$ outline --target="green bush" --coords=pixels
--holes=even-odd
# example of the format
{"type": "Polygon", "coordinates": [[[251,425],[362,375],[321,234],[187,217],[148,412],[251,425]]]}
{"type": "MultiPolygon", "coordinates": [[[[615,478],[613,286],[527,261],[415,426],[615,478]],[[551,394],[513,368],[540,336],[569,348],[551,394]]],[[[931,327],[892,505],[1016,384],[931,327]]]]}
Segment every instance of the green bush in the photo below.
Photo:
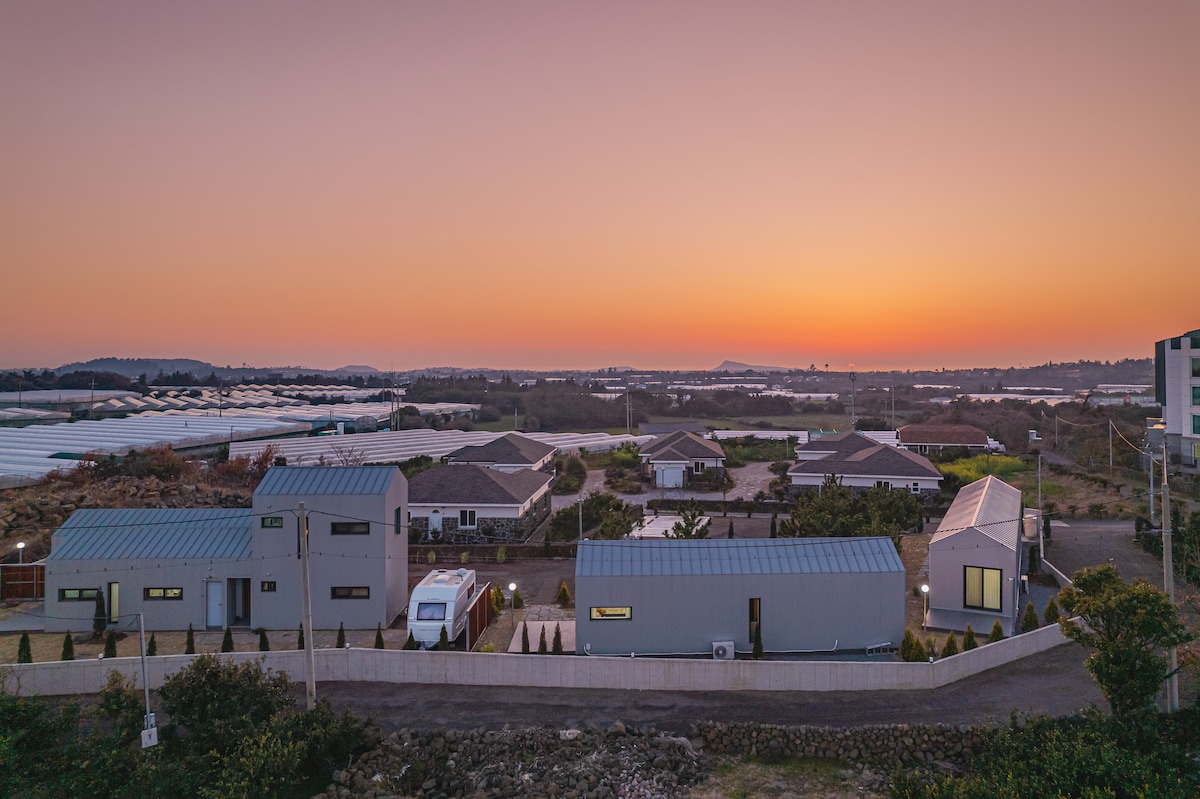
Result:
{"type": "Polygon", "coordinates": [[[1037,612],[1033,603],[1029,602],[1026,606],[1020,621],[1020,629],[1021,633],[1026,633],[1031,632],[1039,628],[1040,624],[1037,612]]]}
{"type": "Polygon", "coordinates": [[[570,605],[571,601],[571,597],[567,583],[565,580],[561,581],[557,592],[555,602],[561,607],[566,607],[570,605]]]}
{"type": "Polygon", "coordinates": [[[306,648],[305,644],[306,644],[303,624],[301,624],[298,629],[297,650],[302,650],[306,648]]]}
{"type": "Polygon", "coordinates": [[[346,645],[345,631],[343,623],[339,623],[339,626],[336,638],[335,647],[339,649],[344,649],[346,645]]]}
{"type": "Polygon", "coordinates": [[[1043,616],[1044,623],[1048,626],[1059,623],[1061,616],[1057,602],[1055,598],[1051,597],[1046,606],[1043,616]]]}
{"type": "Polygon", "coordinates": [[[948,637],[941,651],[941,657],[946,658],[958,654],[959,651],[956,638],[953,632],[951,632],[948,637]]]}
{"type": "Polygon", "coordinates": [[[521,643],[521,650],[522,654],[529,654],[531,650],[527,624],[527,622],[522,622],[521,643]]]}
{"type": "Polygon", "coordinates": [[[560,625],[556,623],[553,636],[551,650],[552,654],[559,655],[563,654],[563,645],[560,625]]]}
{"type": "Polygon", "coordinates": [[[520,593],[519,589],[515,589],[513,593],[513,597],[512,602],[514,609],[520,609],[524,607],[524,601],[520,593]]]}
{"type": "Polygon", "coordinates": [[[22,632],[19,640],[17,661],[19,664],[32,663],[31,641],[28,632],[22,632]]]}
{"type": "Polygon", "coordinates": [[[146,648],[146,656],[157,656],[157,645],[155,633],[152,633],[146,648]]]}
{"type": "Polygon", "coordinates": [[[234,642],[231,628],[227,627],[225,630],[220,651],[223,653],[227,653],[234,652],[235,650],[234,642]]]}
{"type": "Polygon", "coordinates": [[[968,624],[965,630],[962,649],[964,652],[972,650],[978,647],[975,633],[970,624],[968,624]]]}
{"type": "Polygon", "coordinates": [[[447,651],[453,647],[449,641],[447,629],[443,624],[439,633],[439,638],[436,647],[438,651],[447,651]]]}
{"type": "Polygon", "coordinates": [[[419,649],[419,645],[416,641],[412,632],[410,631],[405,643],[401,649],[411,651],[419,649]]]}
{"type": "Polygon", "coordinates": [[[377,629],[374,644],[374,648],[377,649],[382,650],[386,648],[384,638],[382,632],[381,624],[377,623],[377,629]]]}
{"type": "Polygon", "coordinates": [[[69,631],[65,634],[62,649],[61,660],[66,661],[70,661],[75,659],[73,641],[71,633],[69,631]]]}
{"type": "Polygon", "coordinates": [[[994,624],[988,637],[988,643],[994,643],[1005,639],[1003,628],[999,620],[995,620],[994,624]]]}
{"type": "Polygon", "coordinates": [[[543,623],[540,629],[539,641],[537,653],[541,655],[547,654],[548,650],[545,629],[545,625],[543,623]]]}
{"type": "Polygon", "coordinates": [[[106,636],[103,653],[105,659],[117,657],[117,642],[116,635],[113,631],[109,631],[106,636]]]}
{"type": "Polygon", "coordinates": [[[270,651],[270,646],[266,630],[260,628],[259,633],[259,651],[264,651],[262,652],[270,651]]]}
{"type": "Polygon", "coordinates": [[[898,653],[902,661],[907,662],[925,662],[928,658],[924,647],[917,639],[910,629],[906,629],[898,653]]]}

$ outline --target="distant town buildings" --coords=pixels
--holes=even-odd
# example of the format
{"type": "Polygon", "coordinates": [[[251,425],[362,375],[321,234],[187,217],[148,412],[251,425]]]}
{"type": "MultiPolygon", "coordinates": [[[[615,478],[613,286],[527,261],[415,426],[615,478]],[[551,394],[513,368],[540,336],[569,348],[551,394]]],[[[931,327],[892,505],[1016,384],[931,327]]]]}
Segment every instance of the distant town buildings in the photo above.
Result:
{"type": "Polygon", "coordinates": [[[1195,469],[1200,461],[1200,330],[1193,330],[1183,335],[1158,341],[1155,345],[1155,396],[1162,409],[1167,448],[1172,460],[1177,460],[1185,469],[1195,469]]]}

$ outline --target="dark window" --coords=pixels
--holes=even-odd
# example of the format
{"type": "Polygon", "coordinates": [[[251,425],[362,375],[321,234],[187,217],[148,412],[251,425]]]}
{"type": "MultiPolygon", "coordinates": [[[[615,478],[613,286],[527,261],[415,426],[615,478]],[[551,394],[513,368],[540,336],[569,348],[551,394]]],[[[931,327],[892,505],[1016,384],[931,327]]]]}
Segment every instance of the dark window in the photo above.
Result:
{"type": "Polygon", "coordinates": [[[261,583],[260,590],[263,592],[276,592],[277,588],[276,581],[262,581],[261,583]]]}
{"type": "Polygon", "coordinates": [[[980,567],[966,566],[964,570],[964,607],[995,611],[1002,611],[1001,584],[1002,576],[1001,570],[980,567]]]}
{"type": "Polygon", "coordinates": [[[1200,386],[1191,386],[1192,396],[1192,406],[1200,406],[1200,386]]]}
{"type": "Polygon", "coordinates": [[[1176,350],[1181,350],[1181,338],[1174,338],[1170,340],[1170,345],[1171,349],[1176,350]]]}
{"type": "Polygon", "coordinates": [[[694,474],[703,474],[705,469],[705,465],[701,462],[695,462],[693,465],[693,470],[694,474]]]}
{"type": "Polygon", "coordinates": [[[1200,358],[1191,358],[1191,376],[1194,378],[1200,377],[1200,358]]]}
{"type": "Polygon", "coordinates": [[[394,511],[393,533],[398,534],[402,534],[404,531],[404,524],[402,516],[402,509],[398,506],[394,511]]]}
{"type": "Polygon", "coordinates": [[[89,589],[59,589],[58,594],[59,601],[95,601],[97,593],[97,589],[91,588],[89,589]]]}
{"type": "Polygon", "coordinates": [[[144,600],[182,600],[182,588],[162,588],[148,587],[144,589],[144,600]]]}
{"type": "Polygon", "coordinates": [[[279,516],[265,516],[261,518],[261,528],[283,528],[283,517],[279,516]]]}
{"type": "Polygon", "coordinates": [[[880,480],[875,482],[875,488],[891,489],[891,485],[890,481],[884,481],[880,480]]]}
{"type": "Polygon", "coordinates": [[[369,599],[370,593],[370,588],[365,586],[360,587],[331,587],[331,599],[369,599]]]}
{"type": "Polygon", "coordinates": [[[445,619],[446,603],[434,603],[420,602],[418,605],[416,620],[420,621],[441,620],[445,619]]]}
{"type": "Polygon", "coordinates": [[[750,641],[752,645],[759,631],[761,622],[761,598],[749,598],[749,625],[750,641]]]}
{"type": "Polygon", "coordinates": [[[367,522],[333,522],[331,525],[331,534],[336,535],[366,535],[370,533],[370,524],[367,522]]]}
{"type": "Polygon", "coordinates": [[[476,511],[472,510],[460,510],[459,521],[459,527],[476,527],[476,511]]]}
{"type": "Polygon", "coordinates": [[[1192,433],[1196,435],[1200,435],[1200,415],[1192,415],[1192,433]]]}

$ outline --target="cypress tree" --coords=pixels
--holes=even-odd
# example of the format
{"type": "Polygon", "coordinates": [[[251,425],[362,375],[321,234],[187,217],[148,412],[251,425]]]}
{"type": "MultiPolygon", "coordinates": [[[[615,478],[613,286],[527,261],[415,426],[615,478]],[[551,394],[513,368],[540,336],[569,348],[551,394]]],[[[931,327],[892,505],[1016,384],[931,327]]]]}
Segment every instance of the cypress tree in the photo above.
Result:
{"type": "Polygon", "coordinates": [[[93,623],[93,637],[99,639],[103,634],[106,629],[107,623],[107,616],[106,607],[103,589],[98,588],[96,593],[93,623]]]}
{"type": "Polygon", "coordinates": [[[978,647],[978,645],[975,634],[970,624],[968,624],[965,631],[963,642],[963,651],[969,651],[978,647]]]}
{"type": "Polygon", "coordinates": [[[339,649],[345,648],[346,644],[344,627],[344,623],[339,623],[339,627],[336,639],[335,647],[339,649]]]}
{"type": "Polygon", "coordinates": [[[538,650],[538,654],[542,655],[547,654],[547,643],[545,631],[545,625],[543,624],[540,632],[538,650]]]}
{"type": "Polygon", "coordinates": [[[514,609],[521,609],[524,605],[524,601],[518,589],[513,592],[513,605],[514,609]]]}
{"type": "Polygon", "coordinates": [[[19,641],[17,663],[32,663],[31,642],[27,631],[22,633],[19,641]]]}
{"type": "Polygon", "coordinates": [[[73,641],[71,633],[68,631],[65,635],[62,650],[61,660],[66,661],[75,660],[73,641]]]}
{"type": "Polygon", "coordinates": [[[194,633],[192,625],[189,623],[186,635],[185,648],[185,654],[191,655],[195,654],[195,644],[194,633]]]}
{"type": "Polygon", "coordinates": [[[117,657],[117,642],[115,633],[109,630],[105,641],[103,653],[105,659],[117,657]]]}
{"type": "Polygon", "coordinates": [[[996,620],[988,637],[988,643],[994,643],[1004,639],[1003,629],[999,620],[996,620]]]}
{"type": "Polygon", "coordinates": [[[1033,603],[1029,601],[1024,611],[1020,623],[1020,629],[1021,633],[1027,633],[1036,630],[1040,625],[1037,613],[1033,603]]]}
{"type": "Polygon", "coordinates": [[[734,537],[734,528],[732,519],[730,519],[728,527],[727,538],[732,540],[734,537]]]}
{"type": "Polygon", "coordinates": [[[374,649],[386,649],[385,644],[381,628],[381,624],[377,623],[377,629],[374,644],[374,649]]]}
{"type": "Polygon", "coordinates": [[[147,645],[146,654],[148,656],[157,656],[157,646],[155,634],[153,632],[147,645]]]}
{"type": "Polygon", "coordinates": [[[442,625],[439,634],[437,646],[438,651],[447,651],[451,649],[450,643],[445,625],[442,625]]]}
{"type": "Polygon", "coordinates": [[[769,537],[773,539],[777,537],[777,523],[775,514],[772,514],[771,521],[770,519],[769,537]]]}
{"type": "Polygon", "coordinates": [[[262,652],[270,651],[270,646],[267,634],[265,629],[260,628],[259,633],[259,651],[264,651],[262,652]]]}
{"type": "Polygon", "coordinates": [[[953,632],[951,632],[941,652],[941,657],[946,658],[958,654],[958,647],[956,638],[953,632]]]}
{"type": "Polygon", "coordinates": [[[234,652],[235,650],[231,628],[227,627],[225,630],[221,646],[221,652],[224,653],[234,652]]]}
{"type": "Polygon", "coordinates": [[[298,630],[298,636],[297,649],[301,650],[305,649],[305,639],[303,625],[301,624],[298,630]]]}
{"type": "Polygon", "coordinates": [[[410,630],[405,643],[403,646],[403,650],[413,651],[419,649],[419,645],[416,641],[413,634],[410,630]]]}
{"type": "Polygon", "coordinates": [[[571,597],[568,586],[565,580],[560,582],[555,601],[559,606],[564,607],[568,606],[571,602],[571,597]]]}
{"type": "Polygon", "coordinates": [[[522,623],[521,644],[521,652],[524,654],[530,654],[530,645],[527,625],[527,621],[522,623]]]}
{"type": "Polygon", "coordinates": [[[927,656],[924,648],[916,638],[910,629],[906,629],[903,639],[899,648],[899,654],[902,661],[909,662],[923,662],[927,660],[927,656]]]}
{"type": "Polygon", "coordinates": [[[753,641],[752,652],[752,658],[756,660],[761,660],[763,657],[763,648],[761,632],[761,622],[756,627],[753,641]]]}
{"type": "Polygon", "coordinates": [[[1059,623],[1061,616],[1059,608],[1055,598],[1051,597],[1045,609],[1043,617],[1046,626],[1059,623]]]}
{"type": "Polygon", "coordinates": [[[556,623],[553,637],[551,650],[552,654],[559,655],[563,654],[563,646],[560,625],[556,623]]]}

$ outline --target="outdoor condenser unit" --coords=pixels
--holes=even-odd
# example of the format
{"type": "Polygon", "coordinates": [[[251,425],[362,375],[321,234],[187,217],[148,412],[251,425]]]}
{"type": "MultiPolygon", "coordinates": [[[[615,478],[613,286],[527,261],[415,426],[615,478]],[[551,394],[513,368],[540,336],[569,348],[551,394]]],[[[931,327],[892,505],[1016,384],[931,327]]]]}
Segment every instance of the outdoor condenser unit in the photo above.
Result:
{"type": "Polygon", "coordinates": [[[714,660],[733,660],[735,655],[734,642],[730,641],[718,641],[712,643],[712,655],[714,660]]]}

